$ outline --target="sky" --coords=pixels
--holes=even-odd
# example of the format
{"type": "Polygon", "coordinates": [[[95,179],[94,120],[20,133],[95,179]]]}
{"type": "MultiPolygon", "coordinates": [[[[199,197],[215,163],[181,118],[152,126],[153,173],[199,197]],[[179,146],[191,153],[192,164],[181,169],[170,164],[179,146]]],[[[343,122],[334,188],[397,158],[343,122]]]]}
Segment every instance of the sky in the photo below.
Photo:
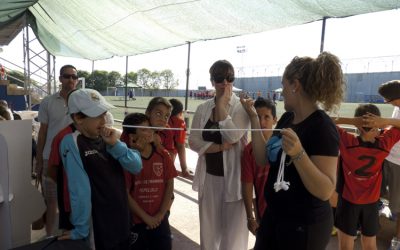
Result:
{"type": "MultiPolygon", "coordinates": [[[[322,21],[255,34],[223,39],[197,42],[191,44],[189,89],[195,89],[199,86],[211,87],[208,71],[213,62],[220,59],[225,59],[231,62],[235,68],[237,77],[277,76],[282,74],[285,67],[294,56],[318,56],[320,48],[322,21]],[[243,48],[245,52],[237,53],[238,47],[243,48]]],[[[397,28],[400,23],[400,10],[393,10],[337,19],[328,19],[326,23],[324,50],[333,53],[341,59],[344,73],[365,72],[400,71],[400,33],[397,28]]],[[[128,71],[136,71],[142,68],[146,68],[152,71],[160,71],[166,69],[172,70],[175,76],[179,81],[178,89],[184,89],[186,85],[186,74],[188,54],[188,45],[181,46],[141,55],[128,57],[128,71]]],[[[0,56],[18,65],[23,65],[22,42],[22,33],[7,46],[3,46],[0,56]]],[[[126,57],[116,57],[106,60],[94,61],[94,70],[118,71],[124,76],[126,57]]],[[[71,64],[81,70],[92,71],[92,61],[81,59],[65,57],[56,57],[56,78],[62,65],[71,64]]],[[[15,66],[0,59],[0,63],[4,64],[9,68],[15,69],[15,66]]]]}

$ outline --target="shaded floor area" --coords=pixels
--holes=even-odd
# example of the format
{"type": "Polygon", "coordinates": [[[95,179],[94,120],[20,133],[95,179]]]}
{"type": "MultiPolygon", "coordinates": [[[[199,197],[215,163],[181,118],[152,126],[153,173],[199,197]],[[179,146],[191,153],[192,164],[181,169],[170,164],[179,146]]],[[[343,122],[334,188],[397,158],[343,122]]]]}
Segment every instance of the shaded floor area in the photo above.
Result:
{"type": "MultiPolygon", "coordinates": [[[[174,240],[173,241],[173,249],[180,250],[184,249],[187,250],[191,250],[200,249],[199,242],[200,237],[197,200],[197,193],[191,189],[191,181],[178,177],[175,182],[175,200],[172,208],[171,217],[171,224],[173,227],[174,240]]],[[[391,221],[383,216],[380,219],[381,229],[377,237],[377,245],[379,250],[385,250],[389,248],[392,235],[395,229],[395,222],[391,221]]],[[[338,243],[337,236],[332,236],[329,244],[326,250],[338,250],[338,243]]],[[[355,250],[361,250],[361,242],[359,236],[355,241],[355,250]]],[[[249,237],[249,250],[254,246],[255,239],[251,234],[249,237]]]]}
{"type": "MultiPolygon", "coordinates": [[[[193,181],[179,177],[175,178],[175,199],[171,210],[170,221],[173,237],[173,250],[195,250],[200,249],[199,243],[200,243],[199,219],[198,215],[197,192],[194,192],[191,187],[193,181]]],[[[378,250],[384,250],[388,249],[395,227],[395,223],[382,216],[380,220],[381,224],[381,230],[378,236],[378,250]]],[[[42,239],[45,234],[43,229],[38,231],[32,231],[32,242],[42,239]]],[[[337,236],[332,236],[329,244],[326,250],[334,250],[338,249],[337,236]]],[[[248,249],[251,249],[254,245],[255,240],[254,236],[250,235],[249,240],[248,249]]],[[[362,250],[359,236],[355,242],[355,250],[362,250]]]]}

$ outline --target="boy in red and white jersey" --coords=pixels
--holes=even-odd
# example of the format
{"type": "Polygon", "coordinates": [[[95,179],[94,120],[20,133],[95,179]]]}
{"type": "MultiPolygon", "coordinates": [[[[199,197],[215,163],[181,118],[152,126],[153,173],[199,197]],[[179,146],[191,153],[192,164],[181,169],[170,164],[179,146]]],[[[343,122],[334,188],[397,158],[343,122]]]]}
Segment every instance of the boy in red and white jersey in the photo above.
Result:
{"type": "Polygon", "coordinates": [[[358,228],[360,227],[362,236],[362,244],[364,249],[376,249],[376,235],[379,229],[378,201],[380,196],[380,191],[382,180],[382,163],[395,143],[400,140],[400,130],[396,128],[391,128],[381,133],[377,127],[368,128],[365,121],[369,117],[380,117],[380,112],[378,107],[372,104],[359,105],[355,112],[354,118],[340,118],[333,120],[338,124],[350,124],[356,126],[360,133],[358,136],[346,131],[346,130],[337,126],[340,137],[340,158],[338,172],[337,191],[339,195],[335,219],[335,225],[338,229],[339,243],[339,249],[353,249],[354,245],[354,238],[356,237],[358,228]]]}
{"type": "Polygon", "coordinates": [[[177,175],[170,156],[168,152],[164,149],[156,146],[153,142],[154,131],[150,128],[136,128],[124,126],[125,125],[150,126],[149,118],[145,115],[140,113],[131,113],[126,116],[123,123],[123,133],[121,137],[130,147],[138,150],[141,155],[143,168],[140,174],[134,175],[126,172],[125,178],[127,187],[129,206],[133,216],[131,234],[130,249],[165,249],[167,250],[172,248],[170,225],[168,219],[169,213],[168,211],[173,193],[174,179],[177,175]]]}
{"type": "MultiPolygon", "coordinates": [[[[253,153],[252,143],[250,141],[245,148],[241,160],[241,170],[242,192],[247,218],[247,226],[250,232],[256,235],[262,216],[267,205],[264,196],[264,188],[267,180],[269,168],[269,164],[266,166],[257,166],[253,153]],[[253,188],[255,191],[255,198],[253,201],[253,188]]],[[[260,127],[263,129],[271,129],[275,125],[277,121],[275,104],[271,100],[260,97],[253,103],[255,108],[260,122],[260,127]]],[[[268,139],[272,134],[272,130],[265,130],[263,133],[264,138],[268,139]]]]}

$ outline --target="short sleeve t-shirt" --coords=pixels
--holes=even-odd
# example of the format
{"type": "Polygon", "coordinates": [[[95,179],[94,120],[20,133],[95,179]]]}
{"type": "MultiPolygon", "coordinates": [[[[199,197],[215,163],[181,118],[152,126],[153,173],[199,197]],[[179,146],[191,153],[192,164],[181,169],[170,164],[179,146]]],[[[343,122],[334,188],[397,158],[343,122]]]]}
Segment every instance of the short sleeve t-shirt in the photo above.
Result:
{"type": "Polygon", "coordinates": [[[67,115],[67,108],[64,100],[59,93],[55,93],[55,94],[45,97],[41,103],[39,108],[38,119],[40,123],[43,123],[48,125],[46,140],[45,145],[43,151],[43,159],[48,160],[49,158],[51,148],[52,140],[61,129],[65,128],[69,124],[73,122],[69,115],[67,115]]]}
{"type": "MultiPolygon", "coordinates": [[[[186,126],[185,121],[176,116],[171,116],[169,122],[169,126],[172,128],[179,128],[183,130],[173,130],[173,133],[174,143],[185,144],[186,136],[186,126]]],[[[175,149],[175,154],[176,152],[176,147],[175,149]]]]}
{"type": "MultiPolygon", "coordinates": [[[[284,180],[290,182],[290,187],[287,191],[281,190],[275,193],[274,184],[276,182],[282,153],[281,136],[279,131],[275,131],[266,146],[270,169],[264,194],[269,208],[273,216],[277,216],[282,220],[301,222],[307,224],[312,224],[325,219],[331,212],[331,208],[328,201],[323,201],[312,195],[305,187],[293,163],[285,167],[284,176],[284,180]]],[[[294,112],[287,112],[283,114],[276,127],[277,129],[284,128],[291,128],[295,131],[301,142],[303,148],[309,157],[316,156],[338,156],[339,150],[339,136],[335,125],[327,114],[321,110],[317,110],[301,122],[297,124],[293,124],[294,112]]],[[[286,163],[290,161],[290,157],[286,157],[286,163]]]]}
{"type": "Polygon", "coordinates": [[[255,188],[256,199],[257,205],[258,215],[262,218],[264,212],[267,205],[264,196],[264,190],[267,179],[269,169],[269,165],[262,167],[257,165],[254,158],[253,153],[251,141],[245,148],[242,157],[241,162],[241,181],[244,182],[253,184],[255,188]]]}
{"type": "MultiPolygon", "coordinates": [[[[146,213],[153,216],[160,210],[164,195],[167,181],[176,177],[177,173],[168,152],[165,150],[157,149],[152,143],[152,154],[147,158],[142,157],[142,165],[143,167],[140,173],[136,175],[131,174],[126,171],[124,171],[127,188],[131,196],[146,213]]],[[[132,220],[135,224],[144,222],[139,217],[134,215],[132,220]]]]}
{"type": "Polygon", "coordinates": [[[155,132],[160,136],[161,140],[161,143],[164,148],[169,152],[174,152],[175,148],[174,143],[174,134],[172,130],[160,130],[155,132]]]}
{"type": "Polygon", "coordinates": [[[391,148],[400,138],[400,130],[393,128],[386,131],[376,138],[375,142],[365,142],[359,137],[347,132],[344,129],[337,127],[340,135],[340,159],[338,172],[337,189],[338,193],[346,200],[354,204],[368,204],[376,202],[379,199],[382,180],[382,164],[386,156],[388,155],[391,148]]]}

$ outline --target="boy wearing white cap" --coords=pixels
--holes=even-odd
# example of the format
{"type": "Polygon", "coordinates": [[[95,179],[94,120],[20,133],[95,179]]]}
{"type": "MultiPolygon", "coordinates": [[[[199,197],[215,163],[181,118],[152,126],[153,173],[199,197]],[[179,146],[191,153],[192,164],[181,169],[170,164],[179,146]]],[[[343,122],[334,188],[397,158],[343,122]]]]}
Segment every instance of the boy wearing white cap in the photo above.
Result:
{"type": "Polygon", "coordinates": [[[89,235],[89,230],[92,219],[95,246],[96,250],[105,249],[127,249],[129,237],[129,212],[123,171],[122,167],[132,173],[138,173],[142,167],[140,155],[137,151],[132,150],[119,140],[119,133],[114,128],[106,127],[106,112],[113,107],[97,91],[90,89],[72,91],[68,99],[68,111],[77,128],[75,132],[67,135],[61,140],[60,148],[64,169],[67,176],[71,207],[71,215],[70,220],[75,229],[65,232],[59,239],[87,239],[89,235]]]}

